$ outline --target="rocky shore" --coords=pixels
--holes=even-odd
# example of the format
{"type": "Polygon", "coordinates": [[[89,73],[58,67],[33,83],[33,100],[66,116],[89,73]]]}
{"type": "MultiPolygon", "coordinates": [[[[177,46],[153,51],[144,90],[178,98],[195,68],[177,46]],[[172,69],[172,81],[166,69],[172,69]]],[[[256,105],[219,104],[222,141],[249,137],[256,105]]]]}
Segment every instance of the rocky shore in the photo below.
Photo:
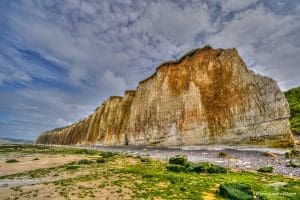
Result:
{"type": "Polygon", "coordinates": [[[209,162],[223,166],[233,169],[240,170],[252,170],[256,171],[258,168],[266,166],[274,166],[274,173],[279,174],[300,177],[300,168],[287,167],[285,163],[289,162],[290,158],[286,158],[284,154],[290,150],[287,149],[250,147],[224,146],[209,146],[193,147],[193,146],[177,148],[152,148],[140,146],[139,147],[135,146],[109,147],[99,146],[94,145],[90,148],[97,149],[103,151],[117,152],[122,153],[141,156],[148,156],[153,158],[162,159],[167,159],[173,156],[178,155],[186,155],[189,161],[196,162],[204,161],[209,162]]]}

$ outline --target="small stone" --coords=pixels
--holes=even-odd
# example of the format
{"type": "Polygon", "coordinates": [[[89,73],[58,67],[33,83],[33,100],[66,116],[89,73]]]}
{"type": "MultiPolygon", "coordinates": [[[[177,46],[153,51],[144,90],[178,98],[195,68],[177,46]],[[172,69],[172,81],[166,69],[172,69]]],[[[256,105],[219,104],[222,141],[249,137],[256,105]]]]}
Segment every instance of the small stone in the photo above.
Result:
{"type": "Polygon", "coordinates": [[[218,156],[224,158],[228,156],[227,154],[223,152],[219,152],[218,156]]]}
{"type": "Polygon", "coordinates": [[[277,157],[277,155],[271,152],[267,151],[266,153],[265,151],[263,155],[267,157],[277,157]]]}

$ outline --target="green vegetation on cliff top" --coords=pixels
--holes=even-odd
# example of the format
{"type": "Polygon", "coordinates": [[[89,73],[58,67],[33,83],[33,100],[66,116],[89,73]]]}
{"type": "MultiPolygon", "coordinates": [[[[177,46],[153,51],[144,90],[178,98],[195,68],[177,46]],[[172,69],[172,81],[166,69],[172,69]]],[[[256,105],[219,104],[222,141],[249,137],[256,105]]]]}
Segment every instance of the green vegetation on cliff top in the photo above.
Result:
{"type": "Polygon", "coordinates": [[[289,104],[290,108],[291,118],[290,117],[291,129],[293,131],[291,132],[300,134],[300,87],[295,87],[297,88],[293,88],[285,92],[285,95],[289,104]]]}

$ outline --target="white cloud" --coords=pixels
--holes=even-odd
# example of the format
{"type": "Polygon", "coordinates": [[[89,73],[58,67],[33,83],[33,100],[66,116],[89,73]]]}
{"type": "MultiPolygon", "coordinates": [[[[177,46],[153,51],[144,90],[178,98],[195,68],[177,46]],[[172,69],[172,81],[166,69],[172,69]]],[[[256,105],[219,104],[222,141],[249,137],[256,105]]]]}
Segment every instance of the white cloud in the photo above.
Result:
{"type": "Polygon", "coordinates": [[[148,7],[142,19],[137,22],[136,26],[137,32],[145,32],[152,36],[155,36],[160,34],[164,37],[170,40],[176,44],[183,44],[192,41],[196,35],[202,32],[209,32],[213,30],[213,26],[209,22],[209,11],[206,4],[201,4],[197,7],[187,7],[183,9],[174,4],[167,2],[161,2],[157,3],[151,3],[148,7]]]}
{"type": "MultiPolygon", "coordinates": [[[[11,61],[3,55],[1,53],[0,56],[0,67],[1,65],[0,72],[0,85],[3,85],[5,81],[6,82],[14,82],[23,83],[30,82],[31,80],[31,78],[26,71],[27,70],[24,70],[17,68],[16,64],[11,61]]],[[[23,62],[20,60],[16,60],[14,61],[18,63],[23,62]]]]}
{"type": "Polygon", "coordinates": [[[120,94],[120,93],[125,91],[127,87],[127,85],[125,81],[122,77],[115,75],[114,72],[110,71],[111,70],[106,70],[102,76],[101,79],[101,83],[106,87],[110,89],[112,89],[119,92],[117,93],[120,94]]]}

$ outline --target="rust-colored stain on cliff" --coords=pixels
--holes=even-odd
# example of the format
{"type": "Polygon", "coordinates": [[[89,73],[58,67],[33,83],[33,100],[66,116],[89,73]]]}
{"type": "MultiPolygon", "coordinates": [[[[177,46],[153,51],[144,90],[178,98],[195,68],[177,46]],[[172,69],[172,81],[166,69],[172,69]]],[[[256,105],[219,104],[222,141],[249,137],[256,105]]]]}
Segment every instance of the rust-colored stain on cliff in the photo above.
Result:
{"type": "MultiPolygon", "coordinates": [[[[166,80],[168,81],[168,86],[172,95],[178,95],[183,93],[181,92],[188,90],[191,82],[193,82],[199,89],[201,96],[201,100],[205,109],[208,126],[212,137],[216,137],[224,132],[230,126],[231,122],[230,108],[235,107],[239,107],[242,102],[244,101],[245,93],[242,88],[235,86],[233,78],[235,78],[230,63],[226,66],[222,66],[222,63],[219,59],[220,51],[207,50],[200,54],[196,54],[190,57],[178,64],[171,64],[165,67],[159,69],[160,72],[165,73],[166,80]],[[200,78],[205,75],[208,79],[207,81],[200,78]],[[207,69],[209,65],[211,69],[207,69]]],[[[198,119],[198,112],[194,109],[193,111],[187,112],[181,117],[188,117],[182,121],[198,119]]],[[[181,123],[178,127],[182,127],[181,123]]]]}

